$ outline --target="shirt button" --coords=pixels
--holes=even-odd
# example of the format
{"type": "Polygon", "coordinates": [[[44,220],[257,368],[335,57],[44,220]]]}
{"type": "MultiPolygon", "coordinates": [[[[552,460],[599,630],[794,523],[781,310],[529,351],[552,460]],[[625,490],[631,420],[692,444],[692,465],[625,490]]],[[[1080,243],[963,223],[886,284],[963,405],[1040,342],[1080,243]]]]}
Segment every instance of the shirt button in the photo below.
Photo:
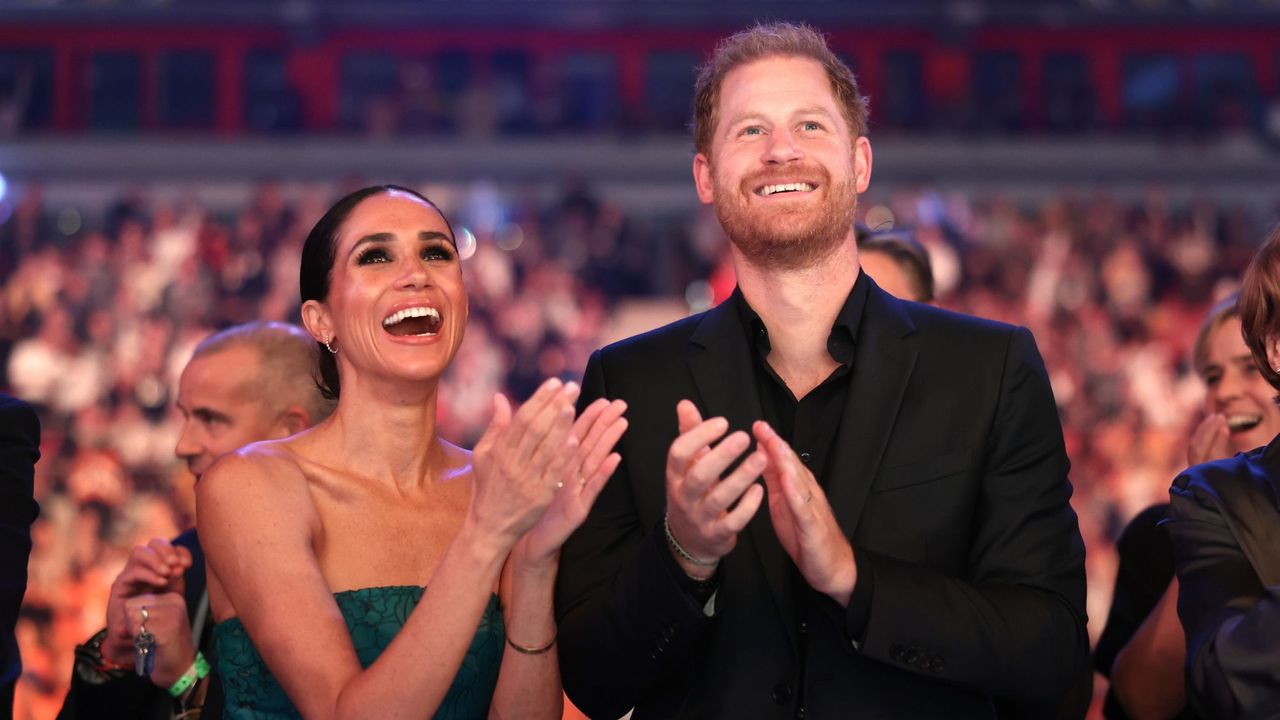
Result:
{"type": "Polygon", "coordinates": [[[772,697],[776,704],[785,705],[791,701],[793,694],[791,686],[786,683],[779,683],[773,687],[772,697]]]}
{"type": "Polygon", "coordinates": [[[806,452],[802,452],[799,456],[802,462],[806,464],[810,462],[811,457],[810,453],[806,452]]]}

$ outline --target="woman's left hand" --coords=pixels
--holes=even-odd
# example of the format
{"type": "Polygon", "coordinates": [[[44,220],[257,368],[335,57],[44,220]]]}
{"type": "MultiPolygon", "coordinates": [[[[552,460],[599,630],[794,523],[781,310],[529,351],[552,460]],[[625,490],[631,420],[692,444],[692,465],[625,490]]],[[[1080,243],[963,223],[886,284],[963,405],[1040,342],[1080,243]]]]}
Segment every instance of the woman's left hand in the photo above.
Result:
{"type": "Polygon", "coordinates": [[[627,428],[627,420],[623,417],[626,407],[625,401],[600,398],[587,407],[575,421],[571,433],[579,442],[556,496],[537,524],[522,537],[513,550],[513,556],[517,563],[531,569],[552,569],[558,558],[560,548],[572,532],[582,524],[605,483],[616,469],[621,460],[620,455],[611,451],[627,428]]]}

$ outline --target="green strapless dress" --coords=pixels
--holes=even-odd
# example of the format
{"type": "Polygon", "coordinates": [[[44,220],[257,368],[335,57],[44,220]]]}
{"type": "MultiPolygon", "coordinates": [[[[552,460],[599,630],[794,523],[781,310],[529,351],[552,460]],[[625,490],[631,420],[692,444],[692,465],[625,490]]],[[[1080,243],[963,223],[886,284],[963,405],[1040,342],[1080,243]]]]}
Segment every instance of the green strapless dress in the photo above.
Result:
{"type": "MultiPolygon", "coordinates": [[[[232,720],[272,720],[302,717],[266,666],[237,617],[215,625],[214,636],[217,644],[218,664],[225,695],[225,718],[232,720]]],[[[450,688],[434,717],[439,720],[460,720],[487,717],[503,653],[504,635],[502,613],[498,598],[494,594],[485,610],[476,633],[450,688]]],[[[394,586],[367,588],[336,593],[334,597],[349,629],[354,647],[362,667],[368,668],[381,654],[400,630],[425,592],[422,587],[394,586]]]]}

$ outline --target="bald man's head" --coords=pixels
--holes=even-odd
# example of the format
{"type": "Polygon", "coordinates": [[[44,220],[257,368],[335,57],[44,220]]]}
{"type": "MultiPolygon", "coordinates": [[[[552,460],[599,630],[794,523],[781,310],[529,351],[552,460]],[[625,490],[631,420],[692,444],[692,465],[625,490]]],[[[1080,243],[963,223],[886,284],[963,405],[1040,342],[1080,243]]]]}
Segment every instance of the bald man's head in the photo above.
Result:
{"type": "Polygon", "coordinates": [[[174,452],[185,459],[197,478],[220,456],[252,442],[289,436],[326,418],[333,408],[333,403],[322,396],[316,383],[316,346],[313,340],[298,326],[273,322],[256,322],[228,328],[205,339],[196,348],[180,379],[177,405],[184,417],[183,431],[174,452]]]}

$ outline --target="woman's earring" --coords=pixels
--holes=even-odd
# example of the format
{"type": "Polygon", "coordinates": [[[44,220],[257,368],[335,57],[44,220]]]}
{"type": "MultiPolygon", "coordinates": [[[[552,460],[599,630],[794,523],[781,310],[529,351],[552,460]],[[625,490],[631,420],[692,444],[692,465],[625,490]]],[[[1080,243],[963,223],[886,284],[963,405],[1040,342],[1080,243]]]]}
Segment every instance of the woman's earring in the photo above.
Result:
{"type": "Polygon", "coordinates": [[[322,343],[330,353],[336,355],[337,353],[331,343],[331,339],[327,335],[322,343]]]}

